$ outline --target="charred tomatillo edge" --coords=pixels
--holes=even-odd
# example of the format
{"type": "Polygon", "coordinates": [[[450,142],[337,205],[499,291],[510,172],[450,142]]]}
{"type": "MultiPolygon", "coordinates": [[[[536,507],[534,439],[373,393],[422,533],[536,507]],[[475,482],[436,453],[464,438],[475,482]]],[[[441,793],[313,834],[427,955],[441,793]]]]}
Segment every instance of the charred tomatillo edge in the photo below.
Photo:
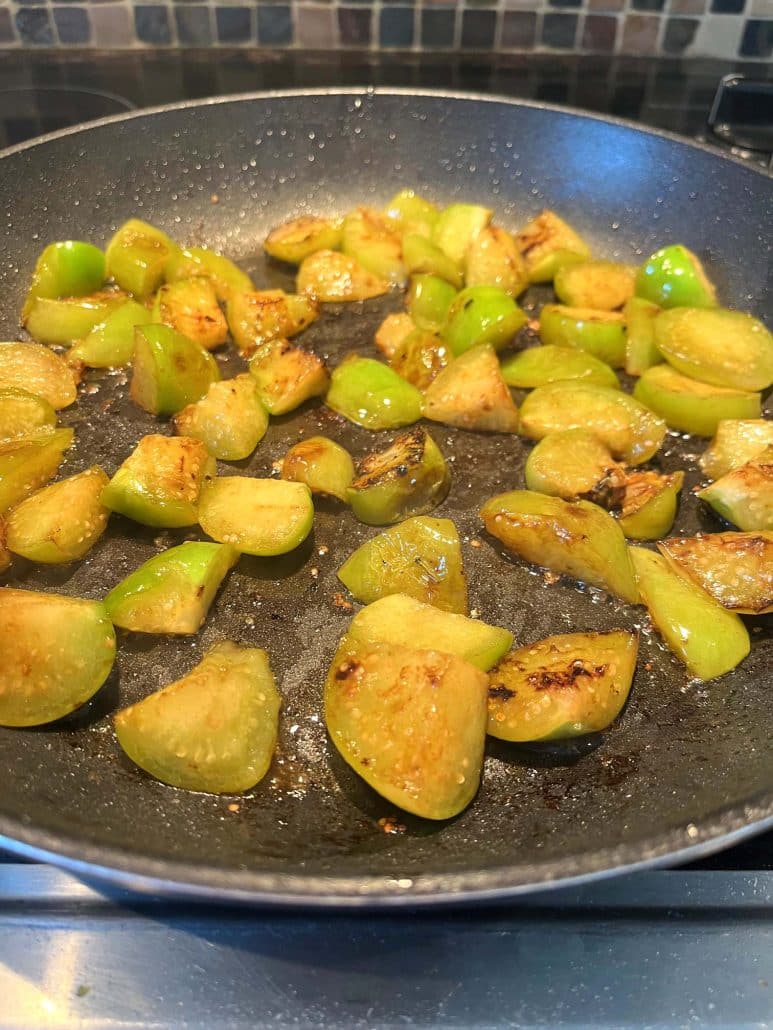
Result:
{"type": "Polygon", "coordinates": [[[518,429],[518,410],[504,381],[494,349],[487,343],[469,349],[439,373],[425,390],[424,415],[427,419],[473,431],[515,433],[518,429]]]}
{"type": "Polygon", "coordinates": [[[489,678],[487,732],[496,738],[516,742],[564,739],[602,731],[612,724],[624,707],[632,685],[638,650],[638,635],[623,629],[602,632],[576,633],[552,636],[513,650],[491,671],[489,678]]]}
{"type": "Polygon", "coordinates": [[[512,235],[497,226],[489,225],[478,234],[468,248],[465,260],[465,282],[467,286],[493,286],[501,289],[515,298],[529,286],[529,276],[525,261],[522,256],[512,235]]]}
{"type": "Polygon", "coordinates": [[[0,388],[20,388],[44,399],[56,410],[67,407],[76,400],[79,375],[69,366],[65,360],[44,345],[32,343],[0,342],[0,388]]]}
{"type": "Polygon", "coordinates": [[[161,286],[156,294],[151,312],[153,322],[167,325],[210,351],[225,343],[228,337],[228,327],[212,283],[203,277],[181,280],[161,286]]]}
{"type": "Polygon", "coordinates": [[[683,374],[712,385],[748,391],[766,390],[773,382],[773,337],[762,322],[745,313],[719,308],[708,309],[680,307],[661,312],[656,318],[654,327],[657,347],[669,363],[683,374]]]}
{"type": "Polygon", "coordinates": [[[52,428],[56,425],[57,417],[53,407],[45,399],[20,388],[9,387],[0,390],[0,442],[6,442],[34,434],[45,428],[52,428]]]}
{"type": "Polygon", "coordinates": [[[213,357],[201,345],[164,325],[151,324],[135,327],[135,341],[130,388],[130,397],[137,405],[150,413],[158,415],[173,415],[205,395],[212,383],[220,379],[219,369],[213,357]]]}
{"type": "Polygon", "coordinates": [[[609,365],[588,353],[573,347],[550,345],[543,345],[528,348],[501,359],[501,370],[504,381],[508,386],[526,389],[531,389],[557,381],[572,380],[576,379],[612,388],[619,388],[618,378],[609,365]]]}
{"type": "Polygon", "coordinates": [[[145,299],[151,296],[164,280],[166,268],[170,260],[179,253],[179,249],[165,232],[138,219],[130,219],[117,230],[108,245],[105,256],[106,275],[114,279],[119,286],[139,299],[145,299]]]}
{"type": "Polygon", "coordinates": [[[562,303],[571,307],[586,308],[611,311],[622,307],[634,294],[634,288],[637,269],[632,266],[598,259],[568,264],[558,269],[554,278],[554,290],[562,303]]]}
{"type": "Polygon", "coordinates": [[[390,594],[403,594],[446,611],[467,615],[467,589],[459,537],[454,523],[448,519],[438,519],[420,516],[409,519],[380,533],[355,550],[339,569],[337,574],[339,579],[357,601],[368,604],[390,594]]]}
{"type": "Polygon", "coordinates": [[[414,233],[408,233],[402,239],[402,257],[406,272],[412,276],[424,274],[443,279],[455,289],[461,289],[464,279],[461,267],[430,240],[426,236],[414,233]]]}
{"type": "Polygon", "coordinates": [[[212,383],[204,397],[180,411],[174,418],[175,432],[182,436],[200,440],[212,456],[222,461],[240,461],[250,456],[266,433],[269,420],[267,411],[259,399],[257,384],[254,378],[246,372],[229,380],[223,380],[212,383]]]}
{"type": "Polygon", "coordinates": [[[460,614],[448,612],[403,594],[390,594],[370,604],[358,612],[350,624],[346,639],[357,649],[380,643],[423,649],[433,649],[456,656],[485,672],[493,666],[512,646],[513,634],[508,630],[460,614]]]}
{"type": "Polygon", "coordinates": [[[717,479],[759,455],[768,446],[773,445],[773,421],[765,419],[729,419],[719,421],[713,441],[699,459],[700,467],[708,478],[717,479]]]}
{"type": "Polygon", "coordinates": [[[577,348],[590,354],[614,368],[621,368],[625,365],[626,347],[625,328],[623,318],[619,313],[580,307],[569,307],[549,303],[542,308],[539,319],[539,333],[543,344],[577,348]]]}
{"type": "Polygon", "coordinates": [[[54,429],[45,427],[28,436],[0,444],[0,513],[7,511],[51,480],[62,462],[65,451],[71,446],[75,435],[71,428],[54,429]]]}
{"type": "Polygon", "coordinates": [[[292,411],[311,398],[324,395],[330,383],[330,377],[324,362],[313,353],[286,340],[274,340],[259,346],[249,365],[249,371],[257,387],[259,399],[271,415],[281,415],[292,411]]]}
{"type": "Polygon", "coordinates": [[[109,675],[115,658],[115,634],[103,604],[99,602],[11,588],[0,588],[0,652],[4,656],[0,668],[0,725],[14,727],[42,725],[66,716],[93,697],[109,675]]]}
{"type": "Polygon", "coordinates": [[[657,346],[655,336],[655,319],[661,310],[659,306],[639,297],[632,297],[626,302],[623,312],[626,331],[625,371],[630,375],[639,376],[652,366],[661,363],[664,359],[657,346]]]}
{"type": "Polygon", "coordinates": [[[438,218],[440,212],[436,205],[427,200],[411,189],[407,188],[397,192],[388,203],[384,211],[386,216],[395,226],[398,230],[405,234],[420,234],[426,237],[431,235],[432,229],[438,218]]]}
{"type": "Polygon", "coordinates": [[[276,339],[283,339],[295,336],[315,321],[319,313],[319,305],[310,297],[297,294],[288,294],[281,290],[233,292],[226,303],[227,323],[235,343],[242,354],[248,356],[263,344],[276,339]]]}
{"type": "Polygon", "coordinates": [[[146,307],[131,299],[125,300],[109,313],[102,323],[97,325],[82,339],[75,343],[69,352],[68,357],[71,361],[79,361],[87,366],[96,368],[117,367],[129,364],[133,358],[135,339],[134,327],[151,324],[152,320],[151,314],[146,307]]]}
{"type": "Polygon", "coordinates": [[[389,361],[405,339],[417,328],[411,317],[404,312],[390,314],[385,318],[376,331],[374,338],[374,343],[376,347],[382,354],[389,361]]]}
{"type": "Polygon", "coordinates": [[[233,547],[217,543],[191,541],[168,549],[152,557],[114,587],[105,598],[105,607],[113,624],[134,632],[187,635],[198,632],[225,576],[238,560],[239,552],[233,547]]]}
{"type": "Polygon", "coordinates": [[[321,302],[350,302],[369,299],[387,293],[391,284],[386,280],[369,272],[352,257],[330,250],[319,250],[303,260],[299,268],[296,280],[296,288],[300,294],[304,294],[321,302]]]}
{"type": "Polygon", "coordinates": [[[524,468],[525,485],[530,490],[571,501],[581,499],[590,500],[607,509],[619,507],[623,500],[626,478],[624,467],[614,460],[608,447],[594,434],[582,429],[570,429],[549,434],[536,444],[528,456],[524,468]]]}
{"type": "Polygon", "coordinates": [[[98,465],[83,472],[45,487],[23,501],[10,513],[7,523],[7,545],[9,550],[31,561],[47,564],[62,564],[83,558],[105,532],[110,511],[101,503],[101,495],[108,482],[108,477],[98,465]]]}
{"type": "Polygon", "coordinates": [[[680,431],[708,437],[713,436],[720,421],[727,419],[754,419],[759,417],[761,404],[760,394],[715,386],[699,382],[681,374],[669,365],[656,365],[644,372],[635,385],[633,396],[662,418],[669,427],[680,431]]]}
{"type": "Polygon", "coordinates": [[[114,719],[115,732],[120,745],[132,761],[158,780],[183,789],[213,793],[236,793],[250,789],[263,779],[270,766],[276,746],[281,699],[264,650],[237,646],[227,640],[213,646],[187,675],[118,713],[114,719]]]}
{"type": "Polygon", "coordinates": [[[418,427],[399,436],[386,449],[369,454],[358,462],[356,476],[346,493],[346,498],[358,520],[371,525],[389,525],[413,516],[425,514],[441,504],[450,490],[451,475],[442,453],[433,439],[423,428],[418,427]]]}
{"type": "Polygon", "coordinates": [[[215,252],[199,247],[192,247],[175,251],[166,264],[164,274],[167,284],[194,277],[204,277],[210,281],[215,290],[218,300],[226,302],[233,292],[252,291],[254,286],[250,277],[227,258],[215,252]]]}
{"type": "Polygon", "coordinates": [[[346,762],[382,797],[417,816],[438,820],[453,818],[473,800],[481,777],[485,737],[487,677],[483,672],[452,654],[382,643],[358,649],[346,637],[338,649],[325,684],[325,721],[330,737],[346,762]]]}
{"type": "Polygon", "coordinates": [[[658,543],[658,550],[676,573],[703,589],[725,608],[742,614],[759,615],[773,612],[773,531],[752,532],[701,533],[692,537],[674,537],[658,543]]]}
{"type": "Polygon", "coordinates": [[[490,223],[493,213],[491,209],[479,205],[460,203],[454,203],[441,210],[432,229],[432,241],[452,260],[459,264],[464,260],[468,249],[476,237],[490,223]]]}
{"type": "Polygon", "coordinates": [[[684,473],[680,471],[666,475],[644,471],[629,472],[626,478],[624,499],[619,521],[625,535],[628,539],[645,540],[654,540],[662,538],[671,530],[676,515],[679,495],[683,484],[684,473]]]}
{"type": "Polygon", "coordinates": [[[108,508],[144,525],[161,528],[178,528],[195,525],[198,520],[198,503],[201,490],[206,478],[216,474],[215,461],[201,440],[181,436],[173,437],[151,434],[141,439],[134,450],[120,466],[102,493],[102,503],[108,508]]]}
{"type": "Polygon", "coordinates": [[[414,274],[411,279],[406,298],[406,305],[409,316],[417,327],[437,331],[444,325],[450,308],[458,292],[446,279],[430,274],[414,274]]]}
{"type": "Polygon", "coordinates": [[[341,219],[315,216],[303,216],[282,224],[271,230],[264,242],[264,248],[271,257],[290,264],[298,265],[307,257],[320,250],[337,250],[341,244],[341,219]]]}
{"type": "Polygon", "coordinates": [[[401,239],[388,218],[371,208],[360,206],[346,215],[343,220],[341,234],[341,249],[344,254],[353,258],[369,272],[392,283],[403,284],[406,277],[406,270],[402,260],[402,246],[401,239]]]}
{"type": "Polygon", "coordinates": [[[390,366],[403,378],[423,392],[437,376],[448,364],[451,358],[448,348],[439,336],[432,332],[422,329],[413,329],[396,348],[389,359],[390,366]]]}
{"type": "Polygon", "coordinates": [[[102,323],[127,300],[125,294],[115,291],[105,291],[80,297],[69,297],[56,299],[46,298],[37,298],[32,302],[25,323],[25,327],[30,336],[39,343],[62,346],[68,346],[88,335],[94,327],[102,323]]]}
{"type": "Polygon", "coordinates": [[[649,257],[641,266],[636,277],[635,288],[636,295],[664,308],[681,307],[715,307],[717,302],[715,287],[709,280],[698,257],[685,246],[678,244],[661,248],[649,257]]]}
{"type": "Polygon", "coordinates": [[[712,507],[717,514],[744,531],[773,530],[773,446],[769,446],[749,462],[733,470],[698,492],[697,496],[712,507]]]}
{"type": "Polygon", "coordinates": [[[630,551],[642,599],[647,607],[653,622],[668,646],[681,660],[693,676],[704,681],[716,678],[732,670],[747,656],[750,650],[749,636],[740,618],[733,613],[727,611],[702,589],[680,577],[660,554],[638,547],[632,547],[630,551]]]}
{"type": "Polygon", "coordinates": [[[475,345],[489,344],[498,350],[506,346],[527,321],[527,316],[504,290],[490,286],[466,287],[454,298],[440,334],[457,357],[475,345]]]}
{"type": "Polygon", "coordinates": [[[232,545],[241,552],[263,557],[285,554],[300,545],[312,530],[314,514],[311,492],[305,484],[282,480],[260,479],[238,476],[212,478],[202,489],[199,505],[199,522],[204,532],[216,540],[232,545]]]}
{"type": "Polygon", "coordinates": [[[54,298],[80,296],[100,289],[106,278],[105,255],[96,247],[85,242],[69,240],[52,243],[46,247],[38,257],[22,312],[22,323],[26,322],[32,305],[37,298],[54,298]]]}
{"type": "Polygon", "coordinates": [[[526,437],[538,440],[552,432],[580,428],[591,432],[604,442],[614,456],[632,465],[638,465],[650,459],[659,449],[666,435],[666,423],[646,406],[623,391],[574,380],[549,384],[533,390],[521,406],[519,431],[526,437]]]}
{"type": "Polygon", "coordinates": [[[283,479],[305,484],[314,493],[334,497],[346,503],[348,489],[351,485],[355,474],[354,463],[348,451],[334,441],[322,436],[313,436],[300,441],[291,447],[285,455],[282,463],[281,474],[283,479]]]}
{"type": "Polygon", "coordinates": [[[515,235],[516,243],[526,263],[531,282],[551,282],[562,265],[590,259],[590,248],[577,232],[565,221],[552,210],[544,210],[515,235]]]}
{"type": "Polygon", "coordinates": [[[490,498],[483,507],[480,514],[487,531],[503,543],[507,549],[529,562],[600,588],[630,603],[638,603],[639,596],[625,538],[619,525],[608,513],[596,505],[582,500],[571,502],[526,490],[516,490],[490,498]]]}
{"type": "Polygon", "coordinates": [[[379,361],[354,354],[349,356],[333,371],[325,402],[329,407],[354,423],[370,430],[393,429],[412,424],[421,418],[423,401],[422,393],[396,373],[393,369],[379,361]]]}

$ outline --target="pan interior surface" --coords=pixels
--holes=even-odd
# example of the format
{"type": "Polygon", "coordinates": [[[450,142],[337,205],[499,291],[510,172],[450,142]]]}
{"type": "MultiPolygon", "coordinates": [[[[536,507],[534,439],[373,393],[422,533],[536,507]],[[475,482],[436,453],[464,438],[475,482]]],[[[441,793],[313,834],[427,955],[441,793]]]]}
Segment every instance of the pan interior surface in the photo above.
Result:
{"type": "MultiPolygon", "coordinates": [[[[336,569],[358,544],[376,534],[338,505],[318,503],[313,536],[296,553],[277,559],[244,558],[230,575],[198,637],[177,639],[121,635],[115,671],[92,703],[62,723],[30,731],[0,730],[0,833],[12,841],[96,866],[220,893],[236,890],[254,898],[418,898],[520,890],[660,858],[694,843],[711,847],[773,817],[771,638],[765,620],[750,620],[753,653],[737,670],[709,685],[690,681],[636,609],[508,559],[482,533],[476,510],[493,493],[522,486],[527,445],[520,437],[473,434],[432,425],[432,434],[452,464],[453,488],[436,515],[453,518],[462,538],[471,604],[484,620],[510,628],[519,644],[570,630],[641,628],[641,650],[632,696],[622,716],[604,736],[567,745],[520,746],[489,743],[481,793],[460,817],[440,824],[410,818],[374,794],[344,765],[326,738],[321,712],[321,686],[327,665],[351,615],[336,605],[336,569]],[[188,671],[213,642],[225,638],[267,649],[284,698],[279,748],[272,770],[255,791],[241,798],[178,792],[149,778],[123,758],[112,731],[111,714],[188,671]]],[[[769,278],[773,187],[766,176],[704,150],[614,123],[549,109],[475,99],[364,92],[260,97],[197,105],[115,120],[14,151],[0,159],[4,247],[0,284],[2,338],[18,339],[18,313],[38,251],[50,240],[79,237],[103,245],[120,222],[136,216],[158,225],[183,244],[206,244],[237,260],[260,285],[292,287],[287,271],[262,259],[261,242],[271,226],[301,213],[341,213],[360,203],[381,206],[401,187],[412,187],[440,204],[460,199],[489,204],[504,227],[516,229],[544,207],[555,208],[589,238],[597,255],[636,263],[659,245],[683,241],[703,259],[724,303],[770,319],[773,309],[769,278]]],[[[81,398],[60,420],[76,429],[77,444],[61,471],[69,475],[98,462],[111,475],[143,434],[165,429],[126,400],[126,372],[88,375],[81,398]]],[[[7,583],[97,599],[143,560],[196,532],[147,530],[114,516],[108,533],[81,564],[49,569],[16,563],[7,583]]],[[[317,403],[275,420],[252,458],[220,472],[266,476],[298,435],[328,434],[360,456],[388,439],[351,426],[317,403]]],[[[362,304],[331,306],[300,339],[334,365],[351,349],[371,353],[373,332],[385,314],[402,306],[400,295],[362,304]]],[[[707,442],[671,434],[656,464],[664,471],[687,469],[676,532],[719,529],[690,491],[699,480],[696,458],[707,442]]],[[[244,368],[232,350],[221,360],[224,377],[244,368]]]]}

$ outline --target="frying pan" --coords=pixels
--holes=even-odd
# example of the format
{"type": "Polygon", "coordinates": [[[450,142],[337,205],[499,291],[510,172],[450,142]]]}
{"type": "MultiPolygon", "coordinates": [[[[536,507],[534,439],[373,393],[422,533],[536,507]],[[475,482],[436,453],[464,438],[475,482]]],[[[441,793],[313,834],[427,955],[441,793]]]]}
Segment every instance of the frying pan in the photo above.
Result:
{"type": "MultiPolygon", "coordinates": [[[[510,627],[520,644],[560,631],[641,626],[643,642],[632,696],[622,716],[606,734],[565,745],[518,746],[490,743],[481,793],[464,814],[440,824],[409,818],[375,795],[341,761],[327,740],[321,718],[320,683],[350,614],[335,605],[335,569],[354,548],[376,532],[333,504],[319,503],[313,538],[291,556],[267,560],[244,558],[227,581],[198,637],[175,640],[122,634],[115,670],[94,701],[67,720],[38,730],[0,730],[0,835],[8,848],[141,889],[304,905],[383,905],[495,898],[641,866],[694,858],[773,825],[773,713],[768,676],[773,645],[763,620],[751,620],[754,651],[739,669],[711,684],[692,683],[648,627],[642,611],[570,582],[551,583],[483,538],[475,512],[488,495],[521,485],[527,444],[519,437],[473,434],[432,425],[432,433],[452,463],[454,486],[439,514],[455,519],[462,537],[472,605],[489,621],[510,627]],[[177,791],[152,780],[123,758],[111,732],[111,713],[190,669],[208,645],[224,637],[267,648],[284,696],[280,749],[268,778],[246,797],[226,798],[177,791]]],[[[0,319],[5,339],[17,336],[17,315],[36,255],[46,241],[71,237],[104,242],[120,222],[135,215],[160,225],[183,243],[208,243],[240,261],[262,285],[291,286],[285,269],[263,263],[260,244],[269,227],[303,211],[340,212],[358,203],[382,204],[400,187],[410,185],[443,204],[459,197],[490,204],[501,223],[514,229],[546,205],[570,218],[601,254],[633,263],[663,243],[683,241],[702,255],[726,302],[769,318],[773,312],[770,271],[773,182],[762,173],[705,148],[619,122],[548,107],[473,96],[357,90],[255,95],[181,105],[110,119],[6,151],[0,159],[4,249],[0,319]]],[[[155,422],[127,402],[123,372],[89,376],[81,400],[61,418],[76,428],[78,445],[63,470],[69,475],[97,461],[110,474],[155,422]]],[[[96,599],[151,554],[196,533],[145,531],[114,516],[109,533],[80,565],[48,570],[17,562],[7,580],[23,586],[96,599]]],[[[387,440],[347,424],[317,403],[273,423],[253,458],[240,465],[250,475],[265,475],[299,433],[326,433],[361,455],[387,440]]],[[[402,301],[397,295],[362,305],[329,306],[303,341],[334,363],[349,349],[369,350],[375,325],[402,301]]],[[[701,442],[671,434],[657,463],[662,470],[688,469],[678,524],[680,533],[720,527],[691,494],[701,442]]],[[[226,376],[243,366],[231,354],[221,359],[226,376]]]]}

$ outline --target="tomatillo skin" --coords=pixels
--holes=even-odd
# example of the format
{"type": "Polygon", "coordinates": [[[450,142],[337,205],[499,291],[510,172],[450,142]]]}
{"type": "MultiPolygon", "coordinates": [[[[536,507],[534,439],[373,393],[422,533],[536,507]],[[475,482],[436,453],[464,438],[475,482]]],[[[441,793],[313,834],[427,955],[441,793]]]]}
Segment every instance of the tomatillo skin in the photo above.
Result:
{"type": "Polygon", "coordinates": [[[662,248],[649,257],[640,268],[635,281],[635,295],[665,308],[681,307],[685,306],[710,308],[716,306],[717,302],[715,287],[708,278],[698,257],[686,247],[678,244],[662,248]]]}
{"type": "Polygon", "coordinates": [[[499,350],[510,342],[518,331],[527,321],[527,317],[507,292],[495,286],[473,286],[462,290],[455,298],[448,311],[446,321],[441,334],[456,357],[475,346],[487,343],[499,350]]]}
{"type": "Polygon", "coordinates": [[[33,303],[38,298],[54,298],[82,296],[99,290],[107,277],[104,253],[97,248],[85,242],[68,240],[52,243],[46,247],[38,257],[22,313],[22,322],[26,323],[33,303]]]}

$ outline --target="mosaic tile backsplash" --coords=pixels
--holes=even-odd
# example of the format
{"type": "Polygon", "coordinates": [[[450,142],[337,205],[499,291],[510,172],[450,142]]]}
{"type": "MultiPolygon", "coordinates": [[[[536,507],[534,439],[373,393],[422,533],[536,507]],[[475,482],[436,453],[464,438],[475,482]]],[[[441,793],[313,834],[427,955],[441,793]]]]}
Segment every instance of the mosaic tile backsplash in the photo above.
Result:
{"type": "Polygon", "coordinates": [[[233,46],[322,50],[358,48],[394,51],[548,52],[736,58],[766,62],[773,58],[773,0],[413,0],[252,0],[172,0],[155,3],[119,0],[0,0],[0,48],[36,47],[122,49],[233,46]]]}

